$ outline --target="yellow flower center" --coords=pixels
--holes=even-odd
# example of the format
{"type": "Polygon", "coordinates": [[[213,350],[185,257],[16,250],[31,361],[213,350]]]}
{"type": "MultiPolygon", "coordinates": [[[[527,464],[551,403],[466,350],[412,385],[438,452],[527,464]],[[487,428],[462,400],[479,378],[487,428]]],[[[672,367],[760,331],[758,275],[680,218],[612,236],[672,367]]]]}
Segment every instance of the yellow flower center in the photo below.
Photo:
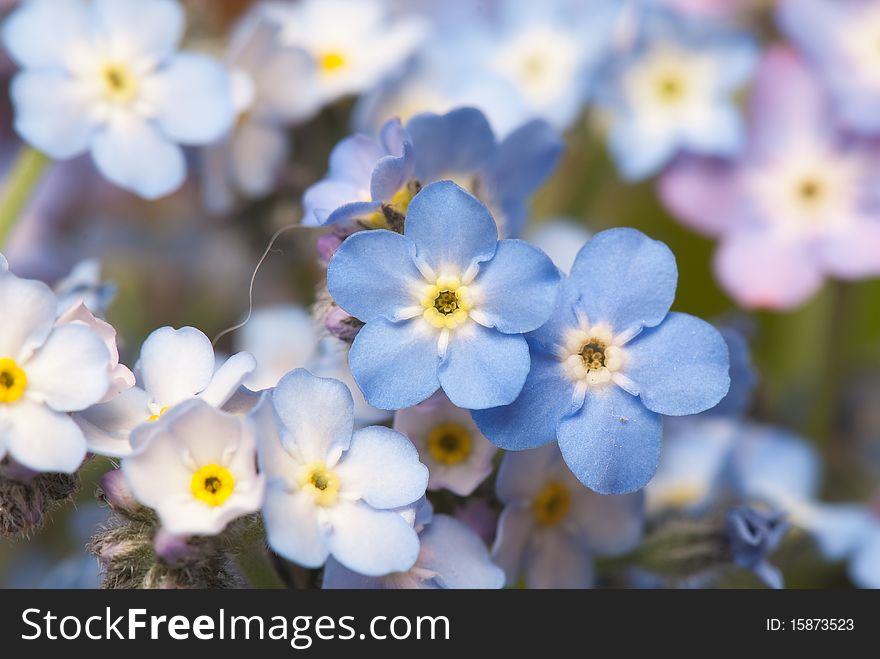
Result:
{"type": "Polygon", "coordinates": [[[155,422],[165,414],[173,406],[165,406],[160,409],[159,414],[154,414],[148,417],[148,422],[155,422]]]}
{"type": "Polygon", "coordinates": [[[610,381],[614,372],[618,371],[623,363],[623,351],[619,346],[613,345],[613,336],[609,329],[602,325],[595,325],[586,329],[577,329],[569,333],[561,355],[563,368],[570,379],[574,381],[583,381],[591,386],[610,381]]]}
{"type": "Polygon", "coordinates": [[[329,51],[322,54],[318,57],[318,62],[319,68],[322,73],[329,74],[335,73],[347,65],[347,59],[343,54],[337,51],[329,51]]]}
{"type": "Polygon", "coordinates": [[[191,491],[197,499],[212,507],[220,506],[230,497],[234,490],[235,480],[229,470],[217,464],[208,464],[199,469],[193,476],[191,480],[191,491]]]}
{"type": "Polygon", "coordinates": [[[536,521],[543,526],[554,526],[560,523],[570,510],[571,504],[571,496],[569,490],[564,485],[554,482],[549,482],[542,490],[534,500],[532,507],[536,521]]]}
{"type": "Polygon", "coordinates": [[[301,487],[312,494],[317,504],[321,506],[330,506],[337,500],[340,486],[339,478],[332,470],[328,469],[325,463],[320,461],[309,462],[304,466],[298,480],[301,487]]]}
{"type": "Polygon", "coordinates": [[[468,287],[461,284],[460,278],[455,277],[439,277],[435,283],[425,287],[421,300],[421,304],[424,308],[423,317],[433,326],[440,329],[454,329],[466,321],[473,305],[469,297],[468,287]]]}
{"type": "Polygon", "coordinates": [[[692,484],[680,484],[669,488],[661,494],[662,503],[667,507],[676,508],[684,507],[697,501],[703,494],[703,490],[699,486],[692,484]]]}
{"type": "Polygon", "coordinates": [[[808,177],[799,181],[796,186],[796,197],[803,206],[814,207],[819,206],[822,202],[825,195],[825,187],[822,181],[815,178],[808,177]]]}
{"type": "Polygon", "coordinates": [[[681,76],[672,72],[668,72],[657,79],[656,84],[656,94],[660,101],[671,106],[681,101],[686,92],[686,86],[681,76]]]}
{"type": "Polygon", "coordinates": [[[0,358],[0,403],[12,403],[18,401],[23,395],[28,383],[27,377],[25,373],[12,358],[0,358]]]}
{"type": "Polygon", "coordinates": [[[464,461],[471,455],[473,442],[470,432],[463,426],[454,422],[445,422],[437,425],[429,432],[427,440],[427,448],[432,457],[439,463],[450,466],[458,464],[464,461]]]}
{"type": "Polygon", "coordinates": [[[138,95],[139,87],[137,79],[126,64],[115,62],[109,62],[101,69],[101,76],[104,86],[104,98],[113,103],[123,104],[131,102],[138,95]]]}
{"type": "Polygon", "coordinates": [[[387,228],[399,233],[403,233],[405,219],[408,207],[413,198],[421,190],[421,183],[414,179],[404,184],[392,197],[389,201],[383,203],[380,209],[375,211],[365,218],[365,223],[368,228],[387,228]]]}

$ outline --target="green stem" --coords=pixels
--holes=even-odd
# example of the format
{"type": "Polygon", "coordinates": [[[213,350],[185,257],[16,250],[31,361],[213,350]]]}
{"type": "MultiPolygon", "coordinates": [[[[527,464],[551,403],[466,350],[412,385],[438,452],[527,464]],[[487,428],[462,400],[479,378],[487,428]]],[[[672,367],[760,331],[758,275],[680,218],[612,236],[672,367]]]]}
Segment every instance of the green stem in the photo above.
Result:
{"type": "Polygon", "coordinates": [[[4,246],[9,235],[15,224],[31,198],[49,162],[48,157],[30,146],[24,146],[20,150],[8,173],[0,195],[0,249],[4,246]]]}

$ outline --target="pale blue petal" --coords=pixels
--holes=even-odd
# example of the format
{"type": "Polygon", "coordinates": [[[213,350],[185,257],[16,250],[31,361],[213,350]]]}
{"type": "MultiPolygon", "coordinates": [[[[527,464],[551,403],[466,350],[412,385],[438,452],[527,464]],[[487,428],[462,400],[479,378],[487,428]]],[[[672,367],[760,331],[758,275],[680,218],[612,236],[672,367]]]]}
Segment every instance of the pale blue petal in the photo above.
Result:
{"type": "Polygon", "coordinates": [[[792,522],[801,526],[813,537],[823,555],[830,561],[838,561],[852,554],[864,540],[875,520],[872,519],[871,513],[864,505],[832,503],[833,504],[817,504],[813,506],[804,521],[796,517],[792,522]]]}
{"type": "Polygon", "coordinates": [[[281,379],[272,393],[273,407],[288,432],[283,441],[295,444],[305,461],[327,461],[329,456],[337,450],[347,449],[352,438],[354,407],[351,393],[343,383],[334,379],[316,377],[304,369],[295,369],[281,379]]]}
{"type": "Polygon", "coordinates": [[[616,120],[609,134],[608,145],[620,175],[627,181],[632,182],[642,181],[657,173],[675,154],[677,150],[675,134],[670,132],[659,134],[649,132],[640,125],[639,119],[628,118],[624,115],[616,120]]]}
{"type": "Polygon", "coordinates": [[[375,138],[361,134],[355,134],[340,141],[332,150],[329,161],[329,179],[344,181],[349,183],[364,191],[368,191],[371,176],[377,162],[388,154],[375,138]]]}
{"type": "Polygon", "coordinates": [[[588,588],[593,585],[594,575],[592,557],[574,540],[557,527],[540,530],[540,537],[533,539],[525,560],[525,574],[527,586],[532,589],[579,589],[588,588]]]}
{"type": "Polygon", "coordinates": [[[366,324],[359,332],[350,348],[349,363],[352,374],[369,404],[380,409],[400,409],[414,405],[430,397],[440,386],[437,372],[440,363],[436,334],[420,320],[403,321],[395,323],[382,318],[378,318],[366,324]]]}
{"type": "Polygon", "coordinates": [[[526,339],[520,335],[503,334],[494,329],[487,328],[471,322],[468,326],[456,329],[451,336],[447,350],[439,369],[439,382],[452,403],[464,409],[484,409],[512,403],[520,393],[530,369],[529,349],[526,339]]]}
{"type": "Polygon", "coordinates": [[[325,509],[333,529],[329,537],[330,552],[339,562],[350,569],[368,576],[377,576],[395,572],[406,572],[414,565],[419,553],[419,542],[417,534],[401,515],[395,512],[375,510],[363,502],[351,502],[340,500],[336,505],[325,509]]]}
{"type": "Polygon", "coordinates": [[[571,407],[574,394],[574,385],[565,376],[555,356],[533,348],[531,352],[531,367],[520,394],[511,405],[483,410],[475,410],[472,415],[482,433],[497,446],[511,450],[520,450],[538,447],[556,439],[556,429],[560,419],[571,407]]]}
{"type": "Polygon", "coordinates": [[[727,346],[720,333],[708,323],[691,315],[673,312],[657,327],[647,329],[625,346],[626,354],[625,375],[636,383],[641,398],[646,407],[661,414],[679,416],[699,413],[716,405],[726,394],[729,388],[729,362],[727,346]]]}
{"type": "Polygon", "coordinates": [[[402,156],[390,155],[381,158],[376,164],[371,177],[370,189],[372,198],[377,201],[390,201],[396,192],[411,180],[414,174],[414,156],[412,146],[408,142],[403,145],[404,152],[402,156]]]}
{"type": "Polygon", "coordinates": [[[227,70],[216,60],[207,56],[191,53],[182,53],[175,56],[168,65],[156,76],[155,83],[158,88],[158,93],[156,121],[164,133],[172,139],[185,145],[202,145],[211,143],[224,136],[232,127],[235,115],[232,99],[231,81],[227,70]]]}
{"type": "Polygon", "coordinates": [[[691,153],[721,157],[732,157],[742,152],[746,138],[745,124],[738,109],[730,102],[715,106],[712,110],[712,116],[699,125],[683,125],[683,146],[691,153]]]}
{"type": "Polygon", "coordinates": [[[328,289],[336,304],[363,322],[382,317],[394,320],[402,309],[418,305],[422,289],[426,284],[414,261],[414,245],[408,238],[387,230],[374,230],[355,233],[345,240],[335,253],[328,266],[327,281],[328,289]]]}
{"type": "Polygon", "coordinates": [[[420,536],[421,548],[418,566],[435,573],[434,581],[442,588],[451,589],[498,589],[504,586],[505,578],[504,571],[492,562],[487,549],[481,538],[470,527],[447,515],[436,515],[420,536]]]}
{"type": "Polygon", "coordinates": [[[160,61],[171,55],[176,50],[184,31],[184,12],[179,2],[171,0],[95,0],[92,3],[92,16],[97,30],[114,46],[136,56],[149,56],[160,61]]]}
{"type": "Polygon", "coordinates": [[[22,68],[37,69],[45,69],[54,68],[60,71],[67,68],[71,49],[89,38],[90,30],[88,10],[83,2],[67,0],[31,0],[20,4],[4,22],[2,33],[3,43],[11,56],[22,68]]]}
{"type": "Polygon", "coordinates": [[[503,509],[499,518],[498,528],[492,550],[492,557],[495,563],[505,571],[507,584],[514,584],[525,569],[526,553],[530,539],[535,530],[536,524],[534,516],[530,508],[518,505],[509,505],[503,509]]]}
{"type": "Polygon", "coordinates": [[[281,487],[272,487],[271,483],[267,489],[262,514],[270,547],[277,553],[287,559],[308,568],[317,568],[324,564],[330,551],[327,537],[318,520],[317,507],[311,494],[300,490],[291,492],[281,487]]]}
{"type": "Polygon", "coordinates": [[[450,181],[440,181],[426,186],[413,198],[408,208],[404,233],[415,244],[417,257],[423,260],[439,274],[462,275],[473,263],[486,261],[494,255],[498,239],[496,224],[486,207],[466,191],[450,181]]]}
{"type": "Polygon", "coordinates": [[[757,382],[757,375],[755,371],[747,341],[741,333],[731,328],[720,328],[719,330],[727,345],[730,364],[730,387],[727,393],[720,403],[705,413],[715,416],[735,416],[744,414],[752,402],[753,392],[757,382]]]}
{"type": "Polygon", "coordinates": [[[572,267],[571,278],[581,293],[581,304],[591,323],[608,323],[616,333],[656,326],[664,319],[674,299],[678,274],[674,255],[664,243],[649,238],[638,230],[627,228],[615,228],[598,233],[584,246],[572,267]]]}
{"type": "Polygon", "coordinates": [[[404,435],[385,427],[373,426],[356,431],[352,438],[350,447],[334,470],[340,478],[342,495],[349,493],[359,495],[372,507],[383,509],[405,506],[417,500],[425,494],[429,471],[419,460],[419,455],[414,445],[404,435]]]}
{"type": "Polygon", "coordinates": [[[369,577],[350,570],[330,556],[325,566],[323,572],[322,589],[352,589],[377,590],[386,588],[385,576],[369,577]]]}
{"type": "Polygon", "coordinates": [[[618,496],[598,494],[587,489],[573,494],[570,518],[577,531],[579,545],[593,555],[616,555],[624,553],[634,548],[640,540],[643,524],[644,495],[640,492],[618,496]]]}
{"type": "Polygon", "coordinates": [[[545,254],[525,241],[515,240],[502,240],[498,244],[495,256],[489,261],[481,265],[479,274],[473,285],[480,299],[479,310],[486,315],[492,326],[504,333],[521,333],[536,330],[546,322],[555,308],[561,276],[557,268],[545,254]]]}
{"type": "Polygon", "coordinates": [[[804,502],[812,500],[818,492],[820,473],[820,460],[814,448],[806,440],[784,429],[754,424],[748,428],[734,449],[733,458],[734,477],[740,496],[750,499],[758,499],[785,509],[788,501],[804,502]]]}
{"type": "Polygon", "coordinates": [[[556,443],[549,443],[535,449],[509,452],[505,453],[496,479],[496,494],[503,503],[526,502],[533,500],[539,493],[549,479],[561,469],[569,470],[564,464],[556,443]]]}
{"type": "Polygon", "coordinates": [[[324,179],[309,187],[303,195],[304,216],[302,222],[305,226],[317,226],[341,222],[346,219],[352,219],[366,215],[379,207],[377,203],[367,201],[355,202],[363,194],[351,182],[332,179],[324,179]],[[356,207],[357,214],[348,209],[344,212],[339,211],[346,206],[356,207]]]}
{"type": "Polygon", "coordinates": [[[875,522],[868,532],[862,544],[855,554],[849,566],[849,573],[852,580],[855,584],[862,588],[880,589],[880,524],[875,522]]]}
{"type": "Polygon", "coordinates": [[[420,114],[410,119],[406,126],[407,131],[411,136],[416,156],[416,176],[423,181],[432,181],[445,177],[473,172],[487,164],[496,147],[495,137],[486,118],[479,110],[472,108],[461,108],[444,115],[429,113],[420,114]]]}
{"type": "Polygon", "coordinates": [[[94,137],[97,125],[89,108],[78,95],[76,83],[67,74],[60,72],[30,72],[26,71],[14,76],[10,86],[10,97],[15,109],[15,129],[23,139],[55,159],[66,159],[85,152],[94,137]]]}
{"type": "Polygon", "coordinates": [[[179,329],[163,327],[152,332],[143,343],[137,368],[140,373],[139,379],[150,396],[151,401],[163,406],[171,406],[185,399],[193,397],[204,390],[210,383],[215,371],[215,356],[211,342],[204,333],[194,327],[183,327],[179,329]]]}
{"type": "Polygon", "coordinates": [[[661,416],[643,407],[640,400],[614,385],[607,385],[604,389],[588,391],[583,408],[573,415],[563,418],[558,429],[559,446],[566,463],[583,484],[601,494],[626,494],[644,487],[654,474],[659,463],[662,437],[661,416]]]}
{"type": "Polygon", "coordinates": [[[109,125],[97,134],[92,144],[91,154],[97,168],[110,181],[147,199],[155,199],[173,192],[183,183],[186,173],[186,167],[183,153],[180,147],[167,139],[153,124],[134,119],[127,119],[118,123],[109,125]]]}

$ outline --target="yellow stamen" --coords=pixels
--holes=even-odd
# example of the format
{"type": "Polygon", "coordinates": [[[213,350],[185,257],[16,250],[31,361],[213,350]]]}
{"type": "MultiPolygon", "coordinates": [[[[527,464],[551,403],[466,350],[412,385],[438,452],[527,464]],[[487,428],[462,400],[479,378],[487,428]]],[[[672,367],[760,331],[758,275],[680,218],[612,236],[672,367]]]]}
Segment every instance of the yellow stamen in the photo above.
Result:
{"type": "Polygon", "coordinates": [[[23,395],[28,383],[27,377],[25,373],[12,358],[0,358],[0,403],[13,403],[19,400],[23,395]]]}
{"type": "Polygon", "coordinates": [[[209,464],[200,468],[193,476],[191,480],[191,490],[195,498],[213,507],[222,505],[233,493],[235,485],[235,480],[229,470],[217,464],[209,464]]]}
{"type": "Polygon", "coordinates": [[[101,71],[101,78],[104,84],[104,97],[110,102],[122,104],[131,102],[137,96],[139,89],[138,80],[126,64],[115,62],[108,62],[101,71]]]}
{"type": "Polygon", "coordinates": [[[667,104],[674,104],[680,101],[685,94],[686,90],[684,82],[680,76],[670,72],[662,76],[657,80],[656,87],[657,94],[660,100],[667,104]]]}
{"type": "Polygon", "coordinates": [[[542,490],[534,500],[532,507],[535,518],[538,523],[545,526],[554,526],[561,522],[570,510],[571,504],[571,496],[569,490],[564,485],[554,482],[549,482],[542,490]]]}
{"type": "Polygon", "coordinates": [[[450,466],[458,464],[466,460],[472,453],[473,442],[470,432],[463,426],[454,422],[443,422],[434,427],[427,436],[427,448],[432,457],[439,463],[450,466]]]}
{"type": "Polygon", "coordinates": [[[319,69],[324,73],[333,73],[337,72],[347,64],[347,59],[342,53],[335,51],[322,53],[318,58],[319,69]]]}
{"type": "Polygon", "coordinates": [[[170,406],[165,406],[160,409],[159,414],[154,414],[148,417],[148,422],[154,422],[158,420],[162,416],[172,407],[170,406]]]}
{"type": "Polygon", "coordinates": [[[456,277],[439,277],[435,284],[425,286],[420,302],[424,308],[423,316],[430,324],[439,329],[454,329],[469,319],[469,312],[473,307],[468,287],[461,284],[460,279],[456,277]]]}
{"type": "Polygon", "coordinates": [[[311,492],[318,506],[330,506],[337,500],[340,486],[339,478],[332,470],[328,469],[325,463],[320,461],[314,461],[307,464],[302,468],[298,481],[302,489],[311,492]]]}

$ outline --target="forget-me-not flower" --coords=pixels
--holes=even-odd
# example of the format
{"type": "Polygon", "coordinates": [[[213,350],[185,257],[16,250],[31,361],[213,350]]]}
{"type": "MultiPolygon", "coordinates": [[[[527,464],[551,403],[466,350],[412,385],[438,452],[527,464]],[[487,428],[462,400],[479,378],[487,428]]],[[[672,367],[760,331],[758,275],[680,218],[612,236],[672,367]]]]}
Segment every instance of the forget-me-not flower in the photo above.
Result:
{"type": "Polygon", "coordinates": [[[500,447],[517,450],[531,448],[557,440],[566,463],[584,484],[602,494],[620,494],[643,488],[658,467],[662,436],[661,415],[678,416],[698,413],[717,404],[729,390],[728,353],[724,340],[715,328],[694,316],[669,311],[677,283],[677,269],[674,256],[666,246],[633,229],[619,228],[597,233],[579,253],[569,278],[564,281],[555,313],[543,327],[527,336],[531,354],[531,369],[521,394],[512,405],[474,412],[475,421],[486,436],[500,447]]]}
{"type": "Polygon", "coordinates": [[[348,357],[353,376],[370,404],[383,409],[400,409],[422,402],[441,387],[454,405],[468,409],[494,407],[512,402],[522,388],[530,368],[529,349],[522,334],[539,328],[552,314],[561,275],[546,255],[522,240],[500,240],[493,217],[481,203],[451,181],[441,181],[425,187],[410,203],[403,235],[385,230],[358,232],[347,239],[336,252],[328,267],[328,288],[338,306],[367,324],[356,335],[348,357]]]}
{"type": "Polygon", "coordinates": [[[346,386],[337,380],[319,378],[300,368],[283,377],[275,389],[264,393],[252,416],[257,435],[259,463],[268,480],[263,514],[270,546],[283,557],[307,567],[320,567],[331,555],[348,569],[369,576],[407,571],[415,564],[419,553],[419,541],[413,526],[416,503],[424,496],[428,474],[414,446],[400,433],[378,425],[353,431],[353,400],[346,386]]]}
{"type": "Polygon", "coordinates": [[[178,1],[168,0],[28,0],[10,15],[3,27],[3,43],[23,70],[14,77],[9,90],[15,111],[15,128],[22,138],[54,159],[66,159],[89,152],[99,171],[112,182],[150,200],[171,193],[183,183],[186,168],[182,145],[203,145],[221,138],[231,126],[234,117],[229,77],[221,63],[203,55],[176,51],[184,29],[184,12],[178,1]]]}

